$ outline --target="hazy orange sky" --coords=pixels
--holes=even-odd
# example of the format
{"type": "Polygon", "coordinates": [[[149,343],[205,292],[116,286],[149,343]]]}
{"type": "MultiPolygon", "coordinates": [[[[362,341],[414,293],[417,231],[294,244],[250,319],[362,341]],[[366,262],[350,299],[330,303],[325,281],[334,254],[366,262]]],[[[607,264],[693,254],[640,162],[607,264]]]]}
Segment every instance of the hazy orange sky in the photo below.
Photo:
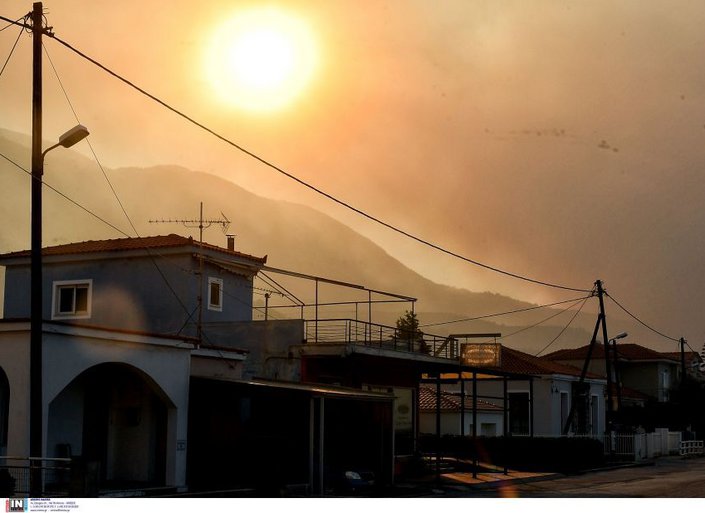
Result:
{"type": "MultiPolygon", "coordinates": [[[[110,68],[250,150],[333,195],[406,230],[468,257],[538,279],[589,289],[597,278],[638,315],[669,335],[686,336],[697,350],[705,337],[701,310],[705,302],[705,231],[703,166],[705,162],[705,5],[700,2],[399,0],[268,2],[306,20],[320,48],[319,65],[307,89],[287,108],[257,115],[232,106],[215,96],[204,72],[204,50],[220,22],[261,1],[46,1],[47,17],[57,35],[110,68]]],[[[408,241],[342,209],[236,151],[141,96],[49,39],[44,42],[82,123],[91,129],[93,146],[106,167],[173,163],[223,176],[258,194],[309,204],[345,222],[382,244],[389,253],[433,280],[479,291],[490,290],[537,302],[565,299],[566,293],[522,283],[474,267],[408,241]]],[[[25,35],[0,80],[0,127],[30,133],[30,36],[25,35]]],[[[49,66],[45,61],[44,137],[51,140],[76,123],[49,66]]],[[[15,19],[31,10],[31,2],[14,1],[0,6],[0,15],[15,19]]],[[[3,63],[19,31],[12,27],[0,33],[0,55],[3,63]]]]}

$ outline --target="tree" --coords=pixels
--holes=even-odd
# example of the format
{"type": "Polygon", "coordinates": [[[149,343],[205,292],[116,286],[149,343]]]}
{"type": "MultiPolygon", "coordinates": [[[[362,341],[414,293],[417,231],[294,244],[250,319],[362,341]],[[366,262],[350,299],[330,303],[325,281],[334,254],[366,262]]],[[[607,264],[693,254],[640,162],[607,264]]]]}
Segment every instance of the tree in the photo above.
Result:
{"type": "Polygon", "coordinates": [[[396,322],[396,336],[397,340],[407,343],[412,350],[418,350],[425,353],[429,353],[430,349],[425,342],[423,333],[419,328],[419,321],[415,312],[410,311],[406,311],[396,322]]]}

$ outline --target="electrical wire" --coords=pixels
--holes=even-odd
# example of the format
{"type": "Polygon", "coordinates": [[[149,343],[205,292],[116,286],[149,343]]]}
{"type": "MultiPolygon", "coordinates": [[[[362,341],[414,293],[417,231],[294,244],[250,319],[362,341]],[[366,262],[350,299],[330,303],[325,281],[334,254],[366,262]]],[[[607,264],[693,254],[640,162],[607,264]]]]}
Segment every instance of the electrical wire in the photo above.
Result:
{"type": "Polygon", "coordinates": [[[568,322],[554,338],[543,348],[534,356],[539,356],[546,350],[555,342],[559,339],[572,323],[581,311],[585,305],[590,296],[587,296],[583,301],[583,302],[568,322]]]}
{"type": "Polygon", "coordinates": [[[580,292],[590,292],[589,290],[561,285],[527,277],[514,273],[483,263],[442,247],[434,243],[412,234],[364,211],[301,179],[289,172],[231,140],[203,124],[127,79],[87,55],[52,33],[46,34],[74,53],[98,67],[115,78],[182,118],[264,165],[303,186],[349,210],[414,241],[450,256],[494,272],[510,277],[535,284],[558,289],[580,292]]]}
{"type": "Polygon", "coordinates": [[[611,299],[615,304],[627,314],[639,323],[648,329],[656,334],[660,335],[662,337],[675,342],[679,342],[680,340],[676,338],[667,335],[659,331],[647,324],[628,310],[622,305],[611,295],[605,291],[605,295],[611,299]]]}
{"type": "Polygon", "coordinates": [[[0,29],[0,33],[1,32],[13,26],[17,26],[18,25],[22,27],[24,29],[29,28],[29,26],[23,23],[19,23],[21,19],[22,20],[26,19],[28,15],[25,15],[13,21],[11,19],[0,16],[0,19],[9,23],[0,29]]]}
{"type": "Polygon", "coordinates": [[[558,312],[553,314],[546,318],[532,325],[524,327],[518,330],[507,335],[504,335],[497,338],[504,339],[509,337],[523,332],[536,327],[564,313],[572,308],[581,301],[587,300],[587,298],[581,298],[568,307],[558,312]]]}
{"type": "Polygon", "coordinates": [[[32,179],[41,181],[43,186],[45,186],[74,205],[101,222],[112,228],[116,231],[129,238],[129,235],[122,231],[122,230],[92,211],[82,205],[57,189],[46,182],[32,175],[32,173],[13,160],[0,152],[0,156],[15,166],[22,171],[29,175],[32,179]]]}
{"type": "Polygon", "coordinates": [[[586,300],[595,295],[591,293],[591,294],[585,297],[577,298],[541,305],[519,309],[505,312],[489,314],[484,315],[471,318],[467,318],[441,322],[424,324],[420,325],[420,327],[431,327],[451,324],[463,322],[469,322],[484,319],[525,312],[568,303],[573,303],[584,299],[586,300]]]}
{"type": "MultiPolygon", "coordinates": [[[[92,145],[89,137],[87,137],[86,141],[94,158],[104,177],[114,197],[135,234],[139,237],[139,233],[127,212],[124,206],[106,172],[92,145]]],[[[50,64],[58,83],[71,110],[77,123],[81,124],[79,117],[71,101],[55,66],[45,45],[42,42],[42,46],[50,64]]]]}
{"type": "Polygon", "coordinates": [[[269,276],[263,271],[258,272],[258,277],[263,281],[269,285],[282,292],[284,296],[297,306],[305,306],[305,302],[300,299],[275,280],[269,276]]]}
{"type": "Polygon", "coordinates": [[[0,70],[0,75],[1,77],[3,73],[12,56],[19,41],[21,36],[22,36],[24,30],[25,29],[21,28],[12,48],[5,62],[0,70]]]}

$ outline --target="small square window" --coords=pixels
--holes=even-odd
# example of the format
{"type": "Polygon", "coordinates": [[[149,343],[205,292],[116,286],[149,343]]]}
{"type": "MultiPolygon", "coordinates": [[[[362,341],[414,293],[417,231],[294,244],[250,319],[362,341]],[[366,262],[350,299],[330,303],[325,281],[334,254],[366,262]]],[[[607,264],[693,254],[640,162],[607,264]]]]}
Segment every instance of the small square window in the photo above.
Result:
{"type": "Polygon", "coordinates": [[[209,277],[208,282],[208,309],[214,311],[222,311],[223,293],[223,279],[209,277]]]}
{"type": "Polygon", "coordinates": [[[52,306],[52,319],[79,318],[88,318],[92,315],[90,309],[92,280],[82,280],[77,282],[65,281],[54,282],[52,306]]]}

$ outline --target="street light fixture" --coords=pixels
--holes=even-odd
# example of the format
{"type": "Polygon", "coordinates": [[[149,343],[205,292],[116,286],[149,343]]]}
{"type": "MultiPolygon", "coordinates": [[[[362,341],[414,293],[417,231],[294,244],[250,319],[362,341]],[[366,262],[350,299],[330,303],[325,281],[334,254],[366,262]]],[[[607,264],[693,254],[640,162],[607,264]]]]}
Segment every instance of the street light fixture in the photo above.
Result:
{"type": "Polygon", "coordinates": [[[59,146],[63,146],[65,148],[71,147],[85,138],[89,135],[89,131],[84,125],[79,124],[77,125],[60,136],[58,143],[48,148],[42,152],[42,159],[50,151],[59,146]]]}

